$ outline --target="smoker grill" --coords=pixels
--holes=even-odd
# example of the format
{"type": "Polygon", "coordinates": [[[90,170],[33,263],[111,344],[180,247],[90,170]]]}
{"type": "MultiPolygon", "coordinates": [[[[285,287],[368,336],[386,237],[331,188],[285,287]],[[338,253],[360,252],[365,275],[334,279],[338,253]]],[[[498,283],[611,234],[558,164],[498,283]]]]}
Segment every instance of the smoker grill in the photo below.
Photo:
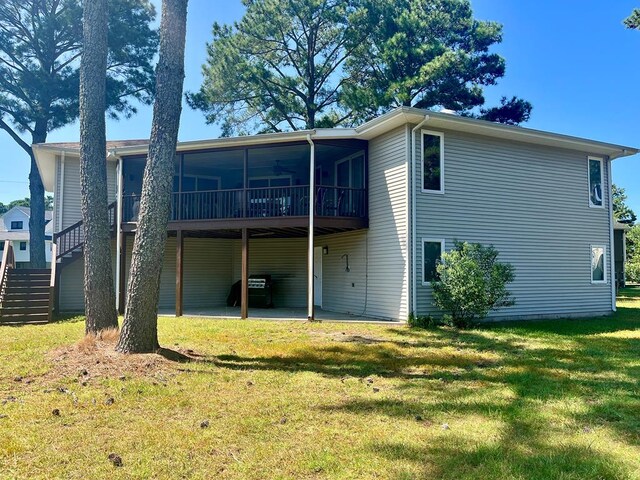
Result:
{"type": "MultiPolygon", "coordinates": [[[[248,287],[249,307],[268,308],[273,308],[273,283],[271,275],[251,275],[248,280],[248,287]]],[[[227,306],[239,306],[241,301],[241,282],[238,281],[232,285],[227,301],[227,306]]]]}
{"type": "Polygon", "coordinates": [[[273,284],[271,275],[251,275],[248,280],[248,292],[249,306],[251,307],[268,308],[273,308],[273,284]]]}

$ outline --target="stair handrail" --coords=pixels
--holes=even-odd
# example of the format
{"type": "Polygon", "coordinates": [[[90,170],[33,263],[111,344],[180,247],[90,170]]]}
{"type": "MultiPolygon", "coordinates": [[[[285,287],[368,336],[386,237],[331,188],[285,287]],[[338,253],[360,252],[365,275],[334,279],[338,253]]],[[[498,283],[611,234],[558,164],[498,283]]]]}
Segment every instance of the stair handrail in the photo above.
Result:
{"type": "MultiPolygon", "coordinates": [[[[56,261],[68,254],[82,247],[84,243],[84,238],[80,229],[83,225],[83,220],[79,220],[79,221],[67,227],[53,235],[53,243],[57,245],[60,238],[64,238],[68,236],[73,232],[73,238],[74,242],[66,242],[70,245],[64,246],[60,246],[59,250],[55,258],[56,261]]],[[[108,205],[108,213],[110,230],[115,229],[117,222],[117,215],[115,214],[117,205],[116,200],[108,205]]]]}
{"type": "Polygon", "coordinates": [[[56,300],[56,271],[57,263],[55,260],[57,257],[57,245],[54,243],[52,243],[51,259],[52,258],[50,275],[49,292],[48,315],[48,320],[50,323],[53,319],[53,313],[55,308],[56,300]]]}
{"type": "Polygon", "coordinates": [[[10,240],[4,240],[4,248],[2,257],[2,261],[0,265],[0,305],[3,299],[4,293],[4,287],[8,271],[11,268],[15,268],[15,257],[12,244],[10,240]]]}

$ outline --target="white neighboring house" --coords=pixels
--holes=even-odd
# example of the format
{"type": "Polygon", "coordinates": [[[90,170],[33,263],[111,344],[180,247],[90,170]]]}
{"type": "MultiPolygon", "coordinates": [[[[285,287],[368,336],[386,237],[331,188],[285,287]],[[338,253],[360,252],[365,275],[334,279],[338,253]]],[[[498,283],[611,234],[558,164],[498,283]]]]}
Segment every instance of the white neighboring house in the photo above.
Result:
{"type": "MultiPolygon", "coordinates": [[[[9,239],[12,243],[16,264],[16,268],[28,268],[30,260],[29,235],[29,230],[30,208],[17,205],[0,217],[0,252],[4,250],[4,242],[9,239]]],[[[51,258],[53,225],[51,221],[53,217],[53,211],[45,211],[45,249],[47,268],[50,264],[51,258]]]]}

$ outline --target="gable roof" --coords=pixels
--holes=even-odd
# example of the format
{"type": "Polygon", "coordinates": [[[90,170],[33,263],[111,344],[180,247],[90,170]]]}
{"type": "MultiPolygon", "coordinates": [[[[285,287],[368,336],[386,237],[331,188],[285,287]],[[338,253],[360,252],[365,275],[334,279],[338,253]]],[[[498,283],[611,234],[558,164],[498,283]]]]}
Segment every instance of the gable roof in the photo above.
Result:
{"type": "MultiPolygon", "coordinates": [[[[636,148],[522,127],[507,125],[445,113],[410,107],[400,107],[375,118],[355,128],[322,128],[289,132],[273,133],[182,142],[178,142],[177,147],[178,151],[235,146],[245,146],[296,141],[304,141],[309,138],[318,139],[355,139],[370,140],[396,128],[408,124],[418,124],[425,120],[425,128],[450,130],[539,145],[583,151],[595,155],[607,156],[611,159],[632,155],[640,152],[636,148]]],[[[55,177],[55,156],[63,154],[79,155],[79,143],[39,144],[32,146],[46,189],[52,191],[55,177]]],[[[119,157],[133,155],[146,155],[148,151],[148,140],[121,140],[107,143],[108,161],[114,161],[119,157]]]]}
{"type": "MultiPolygon", "coordinates": [[[[2,221],[4,217],[8,215],[12,211],[16,210],[24,214],[28,218],[30,218],[31,212],[30,207],[18,206],[14,206],[4,214],[0,216],[0,232],[7,232],[4,222],[2,221]]],[[[53,218],[53,210],[45,210],[45,233],[53,233],[53,222],[51,221],[53,218]]],[[[28,230],[22,232],[11,232],[14,233],[25,233],[28,240],[28,230]]]]}

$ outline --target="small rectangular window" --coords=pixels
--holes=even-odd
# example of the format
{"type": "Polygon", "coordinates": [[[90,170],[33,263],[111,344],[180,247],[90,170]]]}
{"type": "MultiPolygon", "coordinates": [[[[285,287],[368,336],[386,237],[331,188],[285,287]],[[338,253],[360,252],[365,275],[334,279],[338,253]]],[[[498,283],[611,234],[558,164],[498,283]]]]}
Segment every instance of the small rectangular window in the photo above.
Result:
{"type": "Polygon", "coordinates": [[[27,243],[28,242],[20,242],[20,243],[19,247],[20,251],[26,251],[27,243]]]}
{"type": "Polygon", "coordinates": [[[432,281],[438,279],[437,268],[436,268],[444,250],[444,240],[435,240],[423,239],[423,284],[427,284],[432,281]]]}
{"type": "Polygon", "coordinates": [[[590,207],[603,207],[603,161],[601,158],[593,157],[588,157],[589,181],[589,203],[590,207]]]}
{"type": "Polygon", "coordinates": [[[606,250],[604,246],[597,246],[591,245],[591,283],[606,283],[606,250]]]}
{"type": "Polygon", "coordinates": [[[435,132],[422,131],[422,158],[423,180],[422,190],[425,192],[436,192],[443,193],[444,189],[444,163],[443,140],[443,134],[435,132]]]}
{"type": "Polygon", "coordinates": [[[0,241],[0,251],[3,251],[5,247],[5,242],[1,240],[0,241]]]}
{"type": "Polygon", "coordinates": [[[22,230],[23,228],[23,221],[12,221],[11,224],[11,230],[22,230]]]}

